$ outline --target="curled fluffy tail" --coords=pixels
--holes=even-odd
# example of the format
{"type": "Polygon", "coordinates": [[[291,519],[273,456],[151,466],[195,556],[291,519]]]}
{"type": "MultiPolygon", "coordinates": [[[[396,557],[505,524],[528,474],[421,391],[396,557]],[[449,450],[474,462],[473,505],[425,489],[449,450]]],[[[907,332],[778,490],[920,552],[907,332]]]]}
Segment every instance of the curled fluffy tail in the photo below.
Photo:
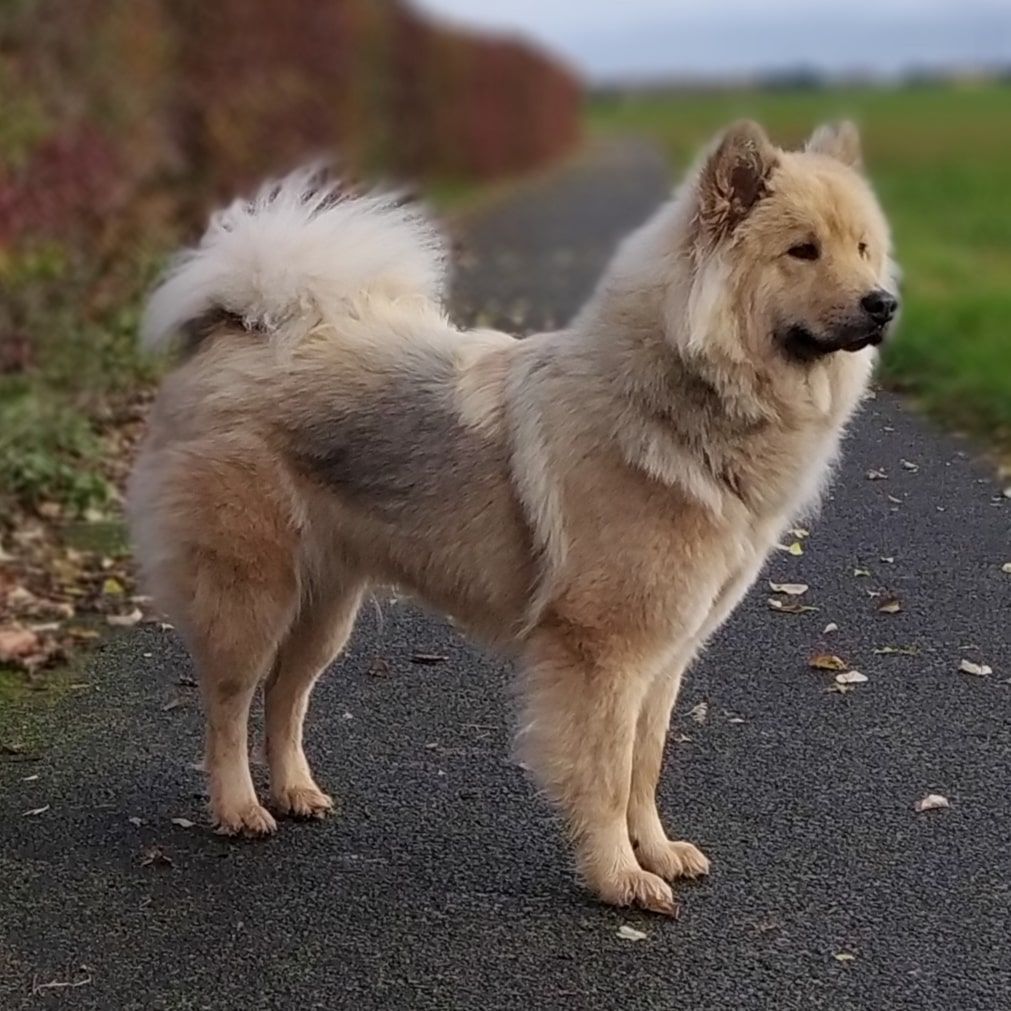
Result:
{"type": "Polygon", "coordinates": [[[264,186],[252,200],[240,200],[214,215],[199,245],[182,253],[150,299],[141,325],[141,342],[150,350],[169,347],[187,324],[217,310],[237,316],[249,328],[270,333],[301,319],[309,323],[330,316],[348,298],[371,291],[392,296],[420,296],[440,301],[445,282],[445,253],[442,239],[430,221],[416,208],[403,206],[396,194],[350,196],[339,193],[339,183],[321,183],[318,171],[304,170],[264,186]]]}

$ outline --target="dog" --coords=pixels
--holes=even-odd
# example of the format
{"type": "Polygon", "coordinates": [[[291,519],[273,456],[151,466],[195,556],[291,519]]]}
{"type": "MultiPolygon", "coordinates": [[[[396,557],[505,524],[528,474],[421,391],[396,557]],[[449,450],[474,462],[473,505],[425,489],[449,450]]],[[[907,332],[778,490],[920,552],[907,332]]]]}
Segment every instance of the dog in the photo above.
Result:
{"type": "Polygon", "coordinates": [[[516,658],[521,680],[520,755],[568,826],[581,879],[605,903],[673,914],[672,880],[706,874],[710,863],[696,845],[668,837],[654,801],[670,717],[686,667],[747,592],[782,531],[816,505],[899,306],[888,225],[861,167],[859,134],[849,123],[820,127],[801,151],[777,148],[758,124],[734,124],[706,150],[669,202],[621,244],[590,298],[566,328],[521,339],[489,329],[460,331],[444,315],[445,249],[423,212],[383,194],[348,196],[300,172],[217,214],[199,245],[182,256],[149,301],[141,330],[148,346],[180,349],[178,366],[163,381],[127,497],[137,556],[154,598],[178,628],[195,662],[206,713],[206,763],[212,819],[223,834],[267,835],[277,826],[253,788],[246,745],[250,702],[262,681],[271,808],[279,815],[322,818],[333,804],[312,774],[301,743],[312,684],[342,650],[369,588],[392,585],[449,614],[465,631],[516,658]]]}

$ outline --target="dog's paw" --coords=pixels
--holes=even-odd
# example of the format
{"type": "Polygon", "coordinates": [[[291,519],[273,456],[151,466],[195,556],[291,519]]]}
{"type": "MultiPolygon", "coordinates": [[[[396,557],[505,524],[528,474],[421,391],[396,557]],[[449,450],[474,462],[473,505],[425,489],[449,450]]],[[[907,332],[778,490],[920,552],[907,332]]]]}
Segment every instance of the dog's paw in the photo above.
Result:
{"type": "Polygon", "coordinates": [[[275,809],[280,815],[304,819],[322,819],[334,809],[333,799],[313,785],[298,785],[272,791],[272,802],[275,809]]]}
{"type": "Polygon", "coordinates": [[[709,874],[710,863],[707,857],[694,845],[685,841],[669,841],[655,849],[646,849],[636,854],[641,866],[668,881],[680,878],[692,878],[709,874]]]}
{"type": "Polygon", "coordinates": [[[277,831],[277,825],[271,814],[258,803],[253,802],[242,807],[213,810],[213,819],[216,833],[224,835],[257,838],[268,836],[277,831]]]}
{"type": "Polygon", "coordinates": [[[671,888],[667,882],[657,875],[643,870],[637,870],[618,873],[611,878],[597,884],[595,889],[599,898],[606,903],[623,907],[632,906],[670,916],[677,916],[678,906],[671,888]]]}

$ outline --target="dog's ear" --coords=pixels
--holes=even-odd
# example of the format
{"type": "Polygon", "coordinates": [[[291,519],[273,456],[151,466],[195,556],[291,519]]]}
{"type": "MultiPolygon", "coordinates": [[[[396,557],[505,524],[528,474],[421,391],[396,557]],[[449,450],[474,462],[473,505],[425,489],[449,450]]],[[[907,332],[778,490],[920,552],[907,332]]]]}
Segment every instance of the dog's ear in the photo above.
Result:
{"type": "Polygon", "coordinates": [[[721,238],[732,232],[762,197],[766,195],[768,178],[777,161],[776,150],[761,127],[752,121],[740,121],[729,128],[721,137],[703,163],[698,184],[698,216],[701,227],[711,238],[721,238]]]}
{"type": "Polygon", "coordinates": [[[861,142],[858,129],[853,122],[844,120],[836,123],[823,124],[816,129],[805,145],[805,151],[821,154],[831,157],[854,169],[861,169],[863,164],[861,142]]]}

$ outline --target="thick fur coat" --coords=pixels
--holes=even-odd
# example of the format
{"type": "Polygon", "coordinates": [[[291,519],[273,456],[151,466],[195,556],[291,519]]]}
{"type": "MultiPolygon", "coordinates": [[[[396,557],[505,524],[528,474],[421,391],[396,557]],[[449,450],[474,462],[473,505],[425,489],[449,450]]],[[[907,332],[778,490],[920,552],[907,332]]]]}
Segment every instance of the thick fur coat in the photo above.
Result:
{"type": "Polygon", "coordinates": [[[669,838],[654,804],[669,719],[685,667],[746,593],[783,528],[816,503],[896,308],[889,229],[860,168],[857,134],[849,125],[818,130],[804,151],[781,151],[752,123],[733,126],[701,159],[672,201],[623,243],[588,303],[565,329],[518,341],[501,332],[459,330],[444,316],[442,242],[424,218],[384,197],[342,198],[306,174],[296,175],[218,214],[200,245],[183,257],[150,302],[144,337],[155,348],[181,341],[183,359],[162,385],[129,496],[137,551],[152,590],[192,651],[205,701],[211,810],[225,833],[269,834],[276,824],[256,796],[247,761],[247,720],[252,695],[263,682],[272,806],[277,813],[321,817],[332,805],[311,774],[301,745],[311,684],[344,646],[363,593],[390,583],[448,613],[480,639],[514,654],[522,671],[520,744],[527,765],[566,818],[583,879],[604,901],[672,912],[671,879],[708,872],[709,862],[693,844],[669,838]]]}

